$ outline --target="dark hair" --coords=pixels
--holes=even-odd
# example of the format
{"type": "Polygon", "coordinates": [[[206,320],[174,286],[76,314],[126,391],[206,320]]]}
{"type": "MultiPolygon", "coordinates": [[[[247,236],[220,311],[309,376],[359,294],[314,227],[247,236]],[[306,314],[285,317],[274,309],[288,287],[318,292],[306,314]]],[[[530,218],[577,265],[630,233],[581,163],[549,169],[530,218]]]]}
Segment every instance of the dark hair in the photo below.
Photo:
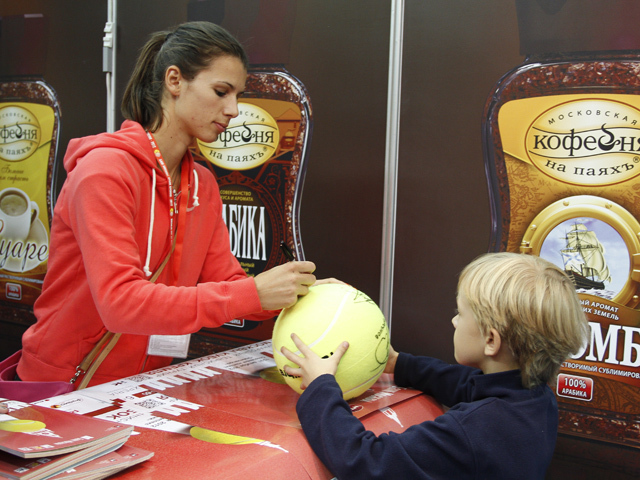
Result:
{"type": "Polygon", "coordinates": [[[190,81],[202,70],[208,67],[213,59],[224,56],[232,56],[238,58],[247,70],[248,58],[241,44],[223,28],[210,22],[199,21],[184,23],[170,30],[154,33],[141,50],[132,75],[125,90],[121,105],[121,112],[125,118],[139,123],[154,132],[162,123],[163,118],[161,104],[165,73],[168,67],[174,65],[178,67],[185,78],[190,81]]]}

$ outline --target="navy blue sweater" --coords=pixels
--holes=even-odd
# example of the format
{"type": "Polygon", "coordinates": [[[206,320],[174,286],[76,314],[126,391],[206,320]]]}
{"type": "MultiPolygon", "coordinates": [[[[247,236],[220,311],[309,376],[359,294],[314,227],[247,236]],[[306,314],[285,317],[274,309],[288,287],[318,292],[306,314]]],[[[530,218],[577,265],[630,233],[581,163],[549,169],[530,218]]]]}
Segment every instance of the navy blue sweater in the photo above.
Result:
{"type": "Polygon", "coordinates": [[[546,384],[530,390],[522,387],[519,370],[484,375],[480,370],[458,365],[451,365],[436,359],[400,354],[395,369],[396,385],[420,389],[451,409],[434,420],[414,425],[402,433],[391,433],[378,436],[365,429],[360,421],[352,414],[333,375],[324,375],[313,381],[301,396],[297,404],[297,411],[303,429],[314,452],[334,475],[343,480],[404,479],[543,479],[552,457],[557,435],[558,413],[557,404],[552,390],[546,384]]]}

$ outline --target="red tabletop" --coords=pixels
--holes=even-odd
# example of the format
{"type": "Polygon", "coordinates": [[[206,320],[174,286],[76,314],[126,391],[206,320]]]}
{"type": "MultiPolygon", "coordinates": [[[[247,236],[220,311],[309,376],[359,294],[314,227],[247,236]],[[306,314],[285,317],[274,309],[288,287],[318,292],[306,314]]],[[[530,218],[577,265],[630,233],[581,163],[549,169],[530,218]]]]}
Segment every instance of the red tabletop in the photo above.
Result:
{"type": "MultiPolygon", "coordinates": [[[[94,387],[45,401],[48,405],[79,413],[136,425],[134,434],[126,441],[129,445],[154,452],[154,456],[140,465],[129,468],[112,478],[151,479],[155,480],[184,478],[265,479],[329,479],[334,478],[310,449],[297,418],[295,407],[299,395],[274,374],[273,362],[269,357],[270,342],[263,342],[228,354],[217,354],[121,381],[94,387]],[[189,435],[189,426],[195,426],[221,433],[221,443],[199,440],[189,435]]],[[[359,418],[367,429],[377,434],[403,431],[414,424],[433,419],[444,412],[442,407],[433,399],[417,391],[394,386],[392,375],[385,374],[363,395],[349,401],[354,415],[359,418]]]]}

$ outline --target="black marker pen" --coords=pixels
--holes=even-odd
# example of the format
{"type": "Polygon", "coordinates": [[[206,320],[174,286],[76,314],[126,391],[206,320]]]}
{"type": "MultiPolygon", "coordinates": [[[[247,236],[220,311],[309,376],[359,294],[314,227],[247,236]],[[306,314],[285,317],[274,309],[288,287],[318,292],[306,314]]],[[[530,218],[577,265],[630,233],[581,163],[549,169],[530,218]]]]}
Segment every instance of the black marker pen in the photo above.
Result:
{"type": "Polygon", "coordinates": [[[295,261],[295,256],[293,253],[284,241],[281,241],[280,246],[281,249],[288,261],[295,261]]]}

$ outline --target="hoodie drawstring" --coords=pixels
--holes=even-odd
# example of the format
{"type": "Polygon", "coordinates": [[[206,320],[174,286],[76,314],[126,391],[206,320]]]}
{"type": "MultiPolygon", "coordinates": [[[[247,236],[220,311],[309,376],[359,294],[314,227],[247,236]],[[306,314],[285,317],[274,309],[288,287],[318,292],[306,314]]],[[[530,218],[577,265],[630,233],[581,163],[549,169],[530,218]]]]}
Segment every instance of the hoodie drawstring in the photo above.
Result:
{"type": "Polygon", "coordinates": [[[192,209],[200,205],[199,204],[198,190],[199,186],[199,178],[195,169],[193,169],[194,179],[193,203],[191,209],[187,208],[187,211],[191,211],[192,209]]]}
{"type": "Polygon", "coordinates": [[[143,270],[146,276],[150,277],[152,273],[149,268],[150,262],[154,220],[155,206],[156,174],[155,170],[152,170],[152,178],[151,201],[150,222],[148,238],[147,251],[146,261],[143,270]]]}
{"type": "MultiPolygon", "coordinates": [[[[148,236],[146,261],[143,270],[146,276],[150,277],[152,274],[150,267],[151,250],[153,233],[155,205],[156,189],[156,173],[154,169],[152,171],[151,207],[149,231],[148,236]]],[[[199,178],[195,169],[193,169],[194,179],[193,200],[192,207],[186,209],[191,212],[194,208],[199,206],[199,199],[198,195],[199,183],[199,178]]]]}

